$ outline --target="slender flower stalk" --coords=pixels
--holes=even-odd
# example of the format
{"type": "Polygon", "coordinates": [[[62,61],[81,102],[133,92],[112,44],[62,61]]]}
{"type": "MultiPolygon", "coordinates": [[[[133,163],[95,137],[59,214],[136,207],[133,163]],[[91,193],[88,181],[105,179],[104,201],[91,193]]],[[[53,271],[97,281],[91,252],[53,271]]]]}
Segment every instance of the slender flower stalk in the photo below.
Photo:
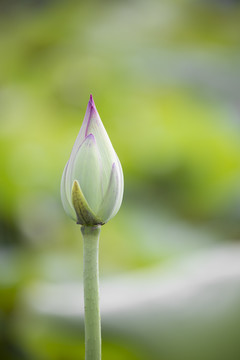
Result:
{"type": "Polygon", "coordinates": [[[61,184],[61,197],[64,209],[68,215],[80,225],[83,238],[84,254],[84,296],[85,318],[85,360],[101,360],[101,332],[99,302],[99,282],[98,259],[98,246],[101,226],[103,225],[116,215],[121,205],[123,194],[123,174],[121,165],[119,160],[100,118],[91,95],[87,108],[83,123],[73,147],[70,157],[64,169],[61,184]]]}
{"type": "Polygon", "coordinates": [[[92,226],[82,226],[81,230],[83,238],[84,248],[84,287],[85,321],[85,355],[87,360],[101,360],[101,326],[99,304],[99,276],[98,255],[99,239],[101,227],[99,226],[94,227],[92,226]]]}

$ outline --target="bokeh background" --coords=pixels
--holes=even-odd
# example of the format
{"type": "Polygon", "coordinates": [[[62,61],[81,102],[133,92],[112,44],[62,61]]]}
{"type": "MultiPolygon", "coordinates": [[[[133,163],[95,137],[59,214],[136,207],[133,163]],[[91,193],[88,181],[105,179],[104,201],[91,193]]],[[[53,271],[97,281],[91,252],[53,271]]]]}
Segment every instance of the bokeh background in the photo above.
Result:
{"type": "Polygon", "coordinates": [[[2,360],[67,360],[84,359],[84,344],[82,292],[82,242],[79,229],[64,213],[60,199],[60,181],[63,169],[81,125],[89,97],[92,92],[100,115],[123,166],[125,181],[124,200],[119,214],[102,229],[100,248],[100,269],[103,342],[103,359],[164,360],[240,360],[240,125],[240,3],[236,0],[180,0],[80,1],[0,0],[0,150],[1,154],[0,187],[0,352],[2,360]]]}

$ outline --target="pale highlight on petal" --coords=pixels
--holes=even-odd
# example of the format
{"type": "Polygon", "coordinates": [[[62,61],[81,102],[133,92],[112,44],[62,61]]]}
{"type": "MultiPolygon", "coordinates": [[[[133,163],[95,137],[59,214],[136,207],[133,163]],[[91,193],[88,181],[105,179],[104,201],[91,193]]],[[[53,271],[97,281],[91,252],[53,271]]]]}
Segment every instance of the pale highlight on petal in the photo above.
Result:
{"type": "Polygon", "coordinates": [[[116,172],[116,167],[115,162],[112,167],[111,175],[110,176],[109,183],[104,196],[97,213],[100,218],[107,222],[108,220],[111,216],[113,212],[118,194],[118,184],[119,180],[117,170],[116,172]]]}
{"type": "Polygon", "coordinates": [[[71,201],[70,203],[67,197],[66,184],[66,175],[69,163],[69,161],[68,161],[65,166],[61,181],[61,198],[64,209],[70,218],[71,218],[76,221],[76,214],[73,207],[71,201]]]}

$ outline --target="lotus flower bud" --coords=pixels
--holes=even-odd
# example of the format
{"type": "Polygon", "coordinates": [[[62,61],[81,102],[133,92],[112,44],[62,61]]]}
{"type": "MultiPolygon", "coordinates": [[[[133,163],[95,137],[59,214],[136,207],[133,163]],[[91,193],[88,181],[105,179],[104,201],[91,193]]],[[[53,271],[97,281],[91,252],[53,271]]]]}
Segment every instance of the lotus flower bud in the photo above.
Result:
{"type": "Polygon", "coordinates": [[[73,147],[70,157],[66,165],[62,176],[61,187],[61,197],[64,208],[68,215],[79,224],[89,226],[102,225],[111,219],[118,211],[122,202],[123,192],[123,174],[121,165],[98,113],[91,94],[87,108],[83,123],[73,147]]]}

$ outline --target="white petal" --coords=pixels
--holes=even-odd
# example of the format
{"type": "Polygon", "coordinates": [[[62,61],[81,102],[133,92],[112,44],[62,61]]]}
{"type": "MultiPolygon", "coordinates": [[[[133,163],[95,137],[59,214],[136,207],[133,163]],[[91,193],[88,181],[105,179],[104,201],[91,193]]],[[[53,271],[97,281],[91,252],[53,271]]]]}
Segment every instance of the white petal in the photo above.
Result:
{"type": "Polygon", "coordinates": [[[76,154],[73,164],[72,175],[71,173],[72,182],[76,179],[79,183],[85,198],[93,212],[96,212],[102,200],[103,195],[102,190],[102,174],[101,176],[102,168],[101,161],[97,145],[94,136],[91,134],[89,134],[84,141],[76,154]]]}
{"type": "Polygon", "coordinates": [[[104,197],[99,209],[97,213],[97,216],[102,219],[105,223],[113,217],[118,211],[120,207],[122,201],[123,191],[123,179],[121,167],[120,162],[113,164],[108,186],[104,197]],[[120,164],[120,169],[119,167],[120,164]]]}
{"type": "Polygon", "coordinates": [[[75,159],[77,153],[80,147],[84,141],[87,135],[86,129],[91,117],[92,108],[94,103],[92,97],[91,95],[90,97],[82,125],[79,132],[74,144],[70,155],[68,168],[66,176],[66,181],[67,197],[71,203],[71,194],[73,181],[72,174],[73,163],[75,159]]]}
{"type": "MultiPolygon", "coordinates": [[[[115,162],[115,152],[107,133],[101,120],[94,103],[92,96],[90,98],[85,115],[84,120],[72,150],[69,161],[69,168],[72,169],[75,158],[79,148],[85,140],[89,134],[93,134],[97,143],[99,151],[103,166],[102,169],[102,182],[103,192],[105,192],[108,185],[109,178],[113,162],[115,162]]],[[[67,174],[67,181],[68,193],[69,199],[71,196],[71,191],[72,181],[73,179],[70,173],[69,176],[67,174]]]]}
{"type": "Polygon", "coordinates": [[[101,120],[94,103],[93,103],[90,114],[89,120],[87,125],[85,129],[85,135],[93,134],[96,140],[103,166],[102,170],[102,174],[103,190],[105,192],[107,188],[110,174],[111,174],[112,166],[113,162],[115,162],[115,158],[116,154],[107,133],[101,120]]]}

